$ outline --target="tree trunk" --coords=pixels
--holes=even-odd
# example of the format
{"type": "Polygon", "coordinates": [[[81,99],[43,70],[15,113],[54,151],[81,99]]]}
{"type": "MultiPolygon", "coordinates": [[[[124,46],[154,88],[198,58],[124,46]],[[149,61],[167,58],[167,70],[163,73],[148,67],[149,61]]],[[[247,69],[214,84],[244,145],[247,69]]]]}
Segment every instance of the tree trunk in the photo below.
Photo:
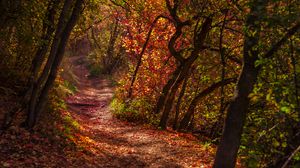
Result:
{"type": "Polygon", "coordinates": [[[176,81],[180,74],[182,66],[178,66],[174,72],[173,73],[171,77],[168,81],[166,85],[163,88],[162,93],[161,93],[159,98],[156,104],[155,110],[153,111],[157,114],[160,113],[160,112],[162,109],[165,103],[167,97],[171,88],[176,81]]]}
{"type": "Polygon", "coordinates": [[[115,52],[115,44],[119,34],[119,20],[117,17],[116,20],[114,24],[113,31],[112,29],[111,34],[108,46],[107,51],[106,59],[108,59],[106,63],[105,64],[104,72],[107,74],[111,74],[114,61],[116,58],[114,50],[115,52]]]}
{"type": "Polygon", "coordinates": [[[230,103],[225,122],[225,124],[220,144],[219,144],[214,165],[215,168],[221,168],[225,167],[232,168],[235,166],[238,148],[239,148],[242,131],[248,108],[249,102],[249,95],[253,89],[255,83],[257,79],[258,72],[253,61],[252,63],[246,63],[243,67],[242,72],[237,85],[235,96],[233,99],[232,103],[230,103]]]}
{"type": "MultiPolygon", "coordinates": [[[[263,0],[256,0],[252,5],[250,14],[246,22],[246,26],[249,30],[245,33],[244,52],[243,61],[244,59],[243,67],[237,86],[235,90],[235,95],[232,102],[230,103],[225,121],[225,123],[220,143],[218,147],[214,164],[214,168],[221,168],[225,167],[231,168],[235,166],[237,154],[239,148],[242,131],[248,108],[249,102],[249,94],[251,93],[257,78],[261,66],[255,66],[255,61],[258,60],[258,53],[257,48],[258,42],[258,38],[260,31],[260,23],[263,18],[265,14],[265,9],[267,2],[263,0]]],[[[275,52],[292,36],[300,29],[300,22],[297,22],[293,27],[288,30],[288,32],[263,55],[263,58],[268,58],[272,57],[275,52]]],[[[297,144],[300,142],[296,140],[297,144]]]]}
{"type": "Polygon", "coordinates": [[[181,103],[183,96],[184,96],[187,84],[188,83],[189,75],[185,78],[185,79],[178,97],[177,102],[175,109],[176,110],[175,113],[174,121],[173,126],[173,130],[176,130],[177,128],[177,124],[179,116],[181,103]]]}
{"type": "Polygon", "coordinates": [[[29,100],[31,96],[34,85],[34,83],[37,79],[38,75],[38,73],[45,58],[48,50],[52,35],[54,31],[53,24],[54,26],[54,18],[56,13],[56,9],[59,3],[59,0],[54,0],[50,2],[49,3],[47,9],[46,15],[44,19],[43,26],[42,30],[44,33],[41,38],[44,42],[39,47],[32,62],[31,69],[31,75],[29,79],[27,84],[29,88],[22,93],[23,98],[22,98],[20,107],[18,107],[10,111],[6,114],[5,120],[3,123],[2,129],[8,129],[13,120],[16,114],[27,107],[29,100]]]}
{"type": "MultiPolygon", "coordinates": [[[[176,80],[174,75],[169,81],[164,89],[169,89],[167,90],[163,90],[163,92],[161,95],[157,104],[156,111],[157,113],[161,112],[159,111],[164,108],[164,111],[161,118],[159,125],[162,129],[165,129],[167,124],[168,117],[175,98],[175,95],[177,91],[179,86],[192,66],[193,64],[199,56],[200,52],[202,51],[202,47],[209,31],[211,26],[212,20],[211,18],[207,18],[204,22],[200,31],[199,32],[195,31],[194,37],[194,48],[192,52],[190,54],[188,58],[180,62],[180,66],[177,68],[173,74],[177,75],[176,80]],[[169,92],[170,88],[172,90],[169,92]]],[[[180,55],[176,55],[181,57],[181,55],[177,52],[172,50],[170,46],[171,41],[170,39],[169,45],[169,49],[171,53],[180,55]]],[[[195,30],[197,31],[198,27],[196,24],[195,30]]]]}
{"type": "Polygon", "coordinates": [[[32,91],[34,87],[34,83],[35,83],[38,77],[38,72],[40,71],[43,61],[44,61],[51,42],[51,38],[53,33],[55,30],[53,25],[54,25],[56,11],[58,6],[59,2],[58,0],[54,0],[50,2],[49,3],[47,11],[47,15],[44,21],[43,26],[43,31],[47,31],[43,35],[41,39],[43,40],[43,42],[41,46],[39,46],[39,48],[33,60],[32,59],[31,72],[31,76],[28,82],[29,89],[25,95],[25,102],[28,102],[31,95],[32,91]]]}
{"type": "Polygon", "coordinates": [[[72,0],[65,0],[63,8],[60,15],[58,24],[56,30],[54,40],[53,40],[49,56],[46,64],[44,68],[42,73],[37,82],[34,82],[33,86],[33,90],[32,94],[30,98],[29,107],[26,121],[25,122],[25,127],[32,127],[34,122],[33,123],[35,117],[36,105],[39,100],[40,91],[41,91],[48,77],[49,73],[50,70],[55,58],[58,48],[60,44],[61,38],[64,28],[66,24],[66,17],[71,9],[72,5],[72,0]]]}
{"type": "Polygon", "coordinates": [[[220,87],[224,86],[231,83],[236,82],[236,78],[228,78],[230,79],[226,79],[213,84],[202,91],[194,98],[189,106],[188,110],[181,121],[178,130],[182,130],[187,128],[190,121],[194,113],[196,107],[198,103],[201,99],[220,87]]]}
{"type": "Polygon", "coordinates": [[[72,12],[71,16],[62,32],[63,32],[59,45],[57,47],[57,51],[54,58],[53,63],[51,67],[49,76],[46,82],[44,87],[43,87],[38,101],[34,109],[34,111],[29,117],[27,122],[27,126],[30,130],[34,126],[37,120],[38,113],[39,114],[42,110],[44,105],[47,99],[48,93],[51,87],[52,87],[58,72],[59,66],[63,58],[66,45],[69,38],[71,32],[77,21],[81,11],[82,11],[82,5],[84,1],[85,0],[77,0],[75,4],[75,6],[72,12]]]}
{"type": "Polygon", "coordinates": [[[214,168],[234,168],[236,161],[238,149],[239,149],[242,132],[248,109],[250,98],[249,100],[249,95],[252,91],[256,82],[258,76],[259,68],[255,66],[255,63],[258,58],[258,51],[257,47],[259,40],[260,27],[260,23],[264,17],[267,1],[263,0],[254,0],[251,7],[251,11],[247,19],[246,24],[247,29],[248,27],[248,32],[245,32],[245,36],[243,58],[244,61],[242,70],[235,90],[235,94],[232,101],[229,106],[222,135],[219,146],[218,145],[216,156],[214,163],[214,168]]]}
{"type": "Polygon", "coordinates": [[[174,100],[176,95],[176,93],[180,85],[184,79],[187,75],[188,72],[190,68],[190,66],[188,66],[183,68],[178,77],[172,86],[168,96],[163,106],[164,108],[164,110],[160,120],[159,126],[163,129],[165,129],[167,125],[167,123],[171,109],[173,105],[174,100]]]}
{"type": "Polygon", "coordinates": [[[55,31],[54,26],[55,16],[59,1],[58,0],[54,0],[50,2],[49,2],[48,6],[47,15],[44,21],[43,26],[43,30],[46,31],[43,35],[41,39],[43,40],[43,42],[41,46],[39,46],[39,48],[32,62],[32,65],[31,70],[33,78],[32,80],[35,80],[37,77],[38,72],[40,69],[43,62],[45,58],[45,56],[48,50],[50,41],[53,33],[55,31]]]}

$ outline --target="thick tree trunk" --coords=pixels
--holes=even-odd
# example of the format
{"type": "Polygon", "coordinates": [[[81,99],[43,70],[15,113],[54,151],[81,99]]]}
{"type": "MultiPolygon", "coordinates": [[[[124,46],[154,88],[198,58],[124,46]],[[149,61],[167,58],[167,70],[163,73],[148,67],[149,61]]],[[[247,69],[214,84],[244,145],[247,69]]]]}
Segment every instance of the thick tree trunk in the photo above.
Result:
{"type": "Polygon", "coordinates": [[[177,91],[182,82],[187,75],[190,68],[190,66],[188,66],[183,68],[177,79],[174,83],[164,104],[164,110],[160,120],[159,126],[163,129],[165,129],[167,125],[167,123],[171,109],[172,109],[173,104],[176,94],[177,91]]]}
{"type": "Polygon", "coordinates": [[[48,3],[47,15],[44,21],[43,26],[43,31],[47,31],[43,35],[41,39],[43,40],[43,42],[41,46],[39,46],[39,48],[33,60],[32,59],[31,72],[31,76],[28,82],[29,89],[25,95],[25,99],[24,102],[28,102],[30,100],[28,100],[31,96],[33,88],[34,88],[34,84],[36,81],[38,77],[38,72],[40,71],[42,64],[46,57],[46,55],[50,45],[53,32],[55,31],[54,26],[55,16],[56,12],[59,2],[59,0],[54,0],[48,3]]]}
{"type": "MultiPolygon", "coordinates": [[[[200,32],[195,32],[194,37],[194,49],[190,54],[188,58],[181,61],[180,65],[174,72],[172,77],[164,88],[163,92],[160,97],[156,107],[156,113],[159,113],[161,109],[164,109],[159,125],[162,129],[165,129],[167,124],[168,117],[175,98],[175,96],[179,86],[184,79],[193,64],[199,56],[200,52],[201,52],[203,47],[202,47],[205,40],[209,31],[210,31],[210,27],[212,22],[212,18],[207,18],[204,22],[200,32]],[[178,76],[175,78],[174,74],[178,76]]],[[[170,52],[174,54],[178,54],[178,52],[172,50],[173,47],[170,46],[171,41],[170,40],[169,47],[170,52]]],[[[197,24],[195,28],[196,29],[198,29],[197,24]]],[[[180,53],[179,55],[176,55],[181,57],[180,53]]]]}
{"type": "Polygon", "coordinates": [[[242,133],[242,127],[243,129],[245,119],[249,104],[249,95],[252,91],[255,83],[257,79],[258,71],[255,67],[255,62],[254,60],[249,63],[245,63],[243,67],[241,75],[239,79],[235,93],[236,94],[229,106],[225,122],[225,126],[223,132],[220,144],[219,144],[214,165],[215,168],[225,168],[223,167],[233,168],[235,165],[238,150],[242,133]]]}
{"type": "Polygon", "coordinates": [[[154,112],[157,114],[160,113],[160,112],[162,109],[165,103],[167,97],[171,88],[176,81],[180,74],[182,66],[178,66],[174,72],[173,73],[171,77],[168,81],[166,85],[163,88],[162,93],[161,93],[156,105],[155,110],[154,108],[154,112]]]}
{"type": "Polygon", "coordinates": [[[246,22],[246,26],[249,30],[245,34],[244,50],[243,55],[243,59],[244,61],[242,70],[235,90],[235,95],[232,101],[229,106],[221,139],[217,150],[216,157],[214,163],[214,168],[234,168],[236,161],[238,149],[239,149],[242,132],[248,109],[250,98],[249,100],[249,95],[252,91],[256,82],[258,76],[259,68],[255,66],[255,63],[258,59],[258,47],[260,28],[260,23],[264,17],[267,1],[263,0],[254,0],[251,7],[251,11],[248,17],[246,22]]]}
{"type": "Polygon", "coordinates": [[[61,62],[63,58],[66,45],[69,38],[71,32],[77,21],[79,16],[82,9],[82,5],[84,1],[85,0],[77,0],[71,16],[62,32],[63,32],[59,45],[57,47],[57,51],[54,58],[53,63],[50,70],[50,74],[46,82],[44,87],[43,87],[38,101],[34,108],[34,112],[29,115],[27,122],[27,126],[29,129],[34,127],[35,123],[36,123],[38,114],[42,111],[44,105],[47,99],[48,93],[54,82],[57,75],[58,69],[61,62]]]}
{"type": "Polygon", "coordinates": [[[48,77],[49,73],[50,70],[55,58],[61,39],[62,34],[65,26],[66,24],[66,17],[71,9],[72,5],[72,0],[65,0],[63,8],[60,15],[58,24],[56,30],[54,40],[53,40],[49,56],[46,64],[41,75],[37,81],[38,82],[34,82],[33,86],[33,90],[30,99],[28,112],[26,121],[25,122],[25,126],[27,127],[31,127],[33,126],[28,126],[33,124],[36,109],[36,105],[39,100],[39,96],[42,89],[48,77]]]}

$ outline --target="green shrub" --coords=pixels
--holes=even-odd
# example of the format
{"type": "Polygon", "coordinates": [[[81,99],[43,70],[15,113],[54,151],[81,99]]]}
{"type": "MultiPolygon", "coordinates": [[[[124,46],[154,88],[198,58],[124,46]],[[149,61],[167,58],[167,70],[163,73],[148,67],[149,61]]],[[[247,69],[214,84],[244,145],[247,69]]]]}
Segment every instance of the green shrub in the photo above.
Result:
{"type": "Polygon", "coordinates": [[[100,75],[102,73],[102,69],[100,65],[94,64],[89,66],[90,76],[92,77],[96,77],[100,75]]]}
{"type": "Polygon", "coordinates": [[[157,116],[152,113],[151,112],[152,106],[144,99],[136,99],[126,103],[123,101],[116,98],[112,100],[111,107],[113,109],[113,113],[117,118],[131,122],[144,123],[153,124],[153,125],[158,123],[158,121],[157,116]]]}

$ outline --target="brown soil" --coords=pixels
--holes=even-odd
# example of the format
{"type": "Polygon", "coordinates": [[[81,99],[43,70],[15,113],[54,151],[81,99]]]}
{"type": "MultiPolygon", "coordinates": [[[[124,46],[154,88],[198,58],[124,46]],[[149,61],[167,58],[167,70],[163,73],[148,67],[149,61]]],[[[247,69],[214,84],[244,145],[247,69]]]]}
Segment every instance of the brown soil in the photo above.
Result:
{"type": "Polygon", "coordinates": [[[85,62],[84,57],[74,57],[70,59],[74,66],[74,73],[78,78],[78,93],[68,99],[67,102],[72,115],[78,122],[81,126],[81,132],[77,138],[87,142],[82,144],[84,148],[88,149],[84,157],[86,162],[80,164],[84,167],[117,167],[124,168],[130,167],[134,168],[143,167],[149,167],[153,168],[164,167],[168,167],[172,168],[179,167],[210,167],[213,158],[211,149],[201,146],[196,139],[191,136],[170,131],[161,131],[150,127],[138,125],[121,121],[113,116],[109,105],[112,99],[114,90],[109,80],[104,78],[90,78],[85,62]]]}
{"type": "MultiPolygon", "coordinates": [[[[36,126],[37,130],[32,133],[18,127],[19,123],[17,122],[4,134],[0,138],[0,167],[14,167],[19,168],[23,167],[30,168],[51,167],[56,168],[60,167],[99,168],[159,168],[204,167],[211,167],[213,157],[214,149],[208,145],[203,145],[196,138],[189,134],[179,133],[169,130],[164,131],[148,126],[139,125],[119,120],[113,116],[109,105],[112,99],[114,91],[110,81],[106,78],[92,78],[88,76],[89,73],[86,67],[85,57],[80,56],[76,57],[71,57],[69,62],[72,66],[72,69],[78,82],[77,86],[78,92],[66,100],[68,107],[68,112],[78,123],[79,127],[78,131],[74,132],[67,138],[63,135],[57,134],[56,128],[62,128],[66,132],[66,126],[55,119],[51,120],[45,115],[43,115],[45,119],[36,126]]],[[[0,95],[0,112],[2,113],[7,110],[3,107],[10,107],[9,103],[15,102],[15,98],[7,98],[0,95]]],[[[57,114],[65,115],[63,110],[61,113],[54,111],[57,114]]],[[[21,117],[20,122],[25,119],[21,117]]]]}

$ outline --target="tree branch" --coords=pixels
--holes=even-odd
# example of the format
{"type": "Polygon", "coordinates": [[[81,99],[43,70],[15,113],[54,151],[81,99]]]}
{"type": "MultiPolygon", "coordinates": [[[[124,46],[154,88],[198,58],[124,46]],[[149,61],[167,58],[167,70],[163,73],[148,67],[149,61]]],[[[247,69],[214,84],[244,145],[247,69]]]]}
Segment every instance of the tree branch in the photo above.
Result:
{"type": "MultiPolygon", "coordinates": [[[[110,0],[111,3],[116,6],[120,7],[125,10],[129,12],[130,12],[130,11],[129,7],[126,7],[120,4],[119,4],[113,0],[110,0]]],[[[127,2],[123,0],[124,3],[127,3],[125,4],[129,6],[127,2]]]]}
{"type": "Polygon", "coordinates": [[[136,79],[137,74],[140,66],[142,62],[142,58],[148,44],[150,39],[151,34],[155,25],[160,18],[166,18],[165,16],[161,15],[160,15],[156,17],[152,23],[148,32],[145,43],[143,45],[141,53],[139,54],[139,58],[133,75],[132,76],[131,84],[129,89],[128,92],[128,98],[131,98],[133,90],[133,86],[136,79]]]}
{"type": "Polygon", "coordinates": [[[300,150],[300,144],[292,153],[289,157],[281,168],[286,168],[287,167],[289,163],[292,159],[300,150]]]}
{"type": "Polygon", "coordinates": [[[295,24],[292,28],[291,27],[288,31],[276,44],[272,46],[270,50],[265,54],[264,58],[269,58],[284,44],[289,38],[290,37],[294,35],[300,28],[300,22],[297,22],[296,25],[295,24]]]}

